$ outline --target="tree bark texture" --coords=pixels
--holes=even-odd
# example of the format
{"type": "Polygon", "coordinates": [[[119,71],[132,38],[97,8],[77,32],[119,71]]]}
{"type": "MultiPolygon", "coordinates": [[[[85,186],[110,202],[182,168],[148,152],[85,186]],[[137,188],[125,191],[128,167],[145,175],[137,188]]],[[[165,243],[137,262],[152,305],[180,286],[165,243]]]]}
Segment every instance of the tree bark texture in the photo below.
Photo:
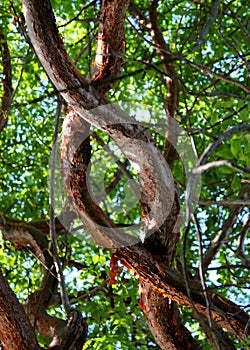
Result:
{"type": "Polygon", "coordinates": [[[143,199],[147,206],[147,212],[144,218],[145,226],[150,229],[161,226],[165,220],[166,214],[170,212],[174,197],[173,184],[173,178],[169,168],[160,152],[155,146],[151,135],[140,126],[135,123],[134,119],[122,111],[119,107],[114,105],[100,104],[104,102],[103,97],[92,87],[88,83],[77,70],[68,56],[62,42],[55,24],[55,19],[49,1],[23,1],[24,6],[25,16],[30,37],[38,57],[50,79],[66,101],[72,106],[79,115],[89,123],[107,132],[128,159],[137,165],[138,169],[138,175],[142,190],[143,199]]]}
{"type": "Polygon", "coordinates": [[[0,272],[0,338],[7,350],[39,350],[39,348],[35,334],[30,324],[23,308],[20,304],[15,295],[7,283],[4,278],[1,269],[0,272]]]}
{"type": "MultiPolygon", "coordinates": [[[[150,134],[117,106],[109,105],[104,95],[112,85],[112,79],[118,76],[122,66],[121,54],[124,50],[124,31],[121,27],[128,4],[128,0],[114,1],[104,1],[100,14],[99,33],[96,57],[92,74],[89,78],[83,77],[69,58],[55,24],[55,20],[49,0],[23,0],[25,17],[32,44],[39,59],[50,79],[58,91],[72,108],[65,118],[64,130],[65,144],[63,161],[67,158],[71,162],[62,166],[71,170],[66,180],[68,189],[75,201],[77,209],[87,230],[96,232],[100,243],[111,248],[123,243],[124,237],[120,237],[115,241],[110,229],[118,230],[104,213],[86,195],[86,161],[83,157],[89,158],[91,150],[88,141],[78,149],[70,149],[69,139],[73,143],[74,132],[72,124],[78,117],[82,118],[77,125],[83,130],[87,122],[108,133],[128,159],[138,165],[138,173],[142,195],[141,201],[146,207],[145,224],[146,228],[160,228],[166,225],[163,230],[159,230],[143,244],[132,244],[115,250],[114,256],[120,259],[126,266],[130,266],[139,276],[141,291],[141,304],[158,343],[164,349],[184,349],[187,345],[191,349],[199,349],[198,345],[190,340],[190,334],[181,323],[174,301],[193,310],[194,306],[203,317],[208,320],[206,299],[200,283],[194,280],[190,282],[191,301],[187,292],[185,279],[171,267],[178,235],[174,228],[178,213],[178,201],[176,197],[176,188],[171,172],[162,155],[156,147],[150,134]],[[112,30],[105,28],[104,18],[109,15],[114,26],[112,30]],[[73,172],[72,167],[78,168],[82,166],[82,172],[73,172]],[[157,304],[157,310],[152,310],[153,304],[157,304]],[[118,35],[113,36],[115,27],[118,35]]],[[[209,295],[212,302],[212,320],[219,326],[227,329],[236,337],[245,339],[245,329],[250,317],[236,305],[210,290],[209,295]]],[[[176,94],[178,87],[173,66],[169,63],[164,69],[170,76],[167,82],[169,89],[167,113],[172,118],[178,101],[176,94]]],[[[160,46],[163,39],[157,26],[155,7],[157,1],[152,1],[150,16],[156,44],[160,46]]],[[[175,157],[174,150],[167,146],[165,157],[172,162],[175,157]]],[[[163,55],[168,48],[164,46],[164,52],[159,49],[159,54],[163,55]]],[[[165,53],[165,58],[172,58],[165,53]]]]}

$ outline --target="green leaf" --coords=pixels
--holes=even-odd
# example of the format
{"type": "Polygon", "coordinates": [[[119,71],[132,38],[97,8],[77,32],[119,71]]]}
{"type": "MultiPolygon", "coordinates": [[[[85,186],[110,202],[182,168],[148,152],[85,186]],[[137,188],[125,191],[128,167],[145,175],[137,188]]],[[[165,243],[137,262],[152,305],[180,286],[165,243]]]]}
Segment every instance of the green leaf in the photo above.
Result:
{"type": "Polygon", "coordinates": [[[238,191],[240,189],[241,185],[241,180],[239,176],[239,175],[236,174],[236,176],[235,174],[231,183],[231,187],[234,192],[238,191]]]}
{"type": "Polygon", "coordinates": [[[241,145],[241,141],[239,140],[235,141],[232,141],[230,144],[231,151],[232,153],[235,157],[239,157],[239,153],[243,152],[242,151],[241,145]]]}

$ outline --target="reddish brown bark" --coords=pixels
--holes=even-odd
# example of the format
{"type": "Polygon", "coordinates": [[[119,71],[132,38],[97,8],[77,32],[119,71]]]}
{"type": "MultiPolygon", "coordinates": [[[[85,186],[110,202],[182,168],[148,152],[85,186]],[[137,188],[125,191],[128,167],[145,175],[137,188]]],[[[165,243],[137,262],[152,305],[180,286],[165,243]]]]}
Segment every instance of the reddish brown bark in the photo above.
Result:
{"type": "Polygon", "coordinates": [[[38,350],[39,348],[35,334],[28,320],[23,308],[18,301],[15,295],[7,283],[4,278],[1,269],[0,272],[0,338],[7,350],[38,350]]]}
{"type": "MultiPolygon", "coordinates": [[[[162,157],[154,145],[150,135],[144,129],[133,124],[133,120],[115,106],[107,108],[100,105],[100,101],[107,102],[102,95],[106,90],[99,89],[104,72],[107,78],[111,75],[112,59],[107,54],[107,42],[101,40],[101,68],[95,76],[97,90],[90,88],[86,79],[82,77],[68,57],[55,25],[55,20],[48,0],[43,1],[39,0],[33,1],[25,0],[26,18],[31,40],[39,58],[51,80],[69,104],[73,107],[72,118],[77,114],[90,123],[107,132],[121,149],[127,158],[139,165],[140,170],[139,175],[144,197],[144,203],[151,215],[147,217],[148,222],[157,222],[156,227],[161,226],[167,210],[172,223],[154,235],[144,246],[140,244],[122,248],[116,250],[115,257],[133,268],[140,277],[144,297],[150,294],[152,298],[143,299],[142,304],[150,310],[150,320],[163,349],[168,343],[181,349],[182,344],[191,344],[188,332],[184,331],[186,338],[185,343],[180,333],[183,329],[176,313],[176,309],[170,307],[164,319],[171,320],[169,329],[165,324],[162,328],[159,321],[163,315],[151,312],[154,300],[159,306],[164,306],[164,298],[168,298],[179,303],[192,309],[194,304],[199,313],[207,319],[207,304],[200,283],[194,281],[190,283],[192,302],[187,292],[184,278],[170,267],[172,260],[166,262],[162,257],[173,256],[177,237],[173,229],[178,213],[178,201],[173,201],[174,185],[170,180],[162,157]],[[90,112],[90,109],[99,105],[98,109],[90,112]],[[164,330],[168,330],[164,339],[163,334],[164,330]],[[162,255],[157,253],[162,253],[162,246],[165,250],[162,255]],[[155,244],[159,237],[160,244],[155,244]],[[174,340],[176,334],[179,342],[174,340]]],[[[69,158],[72,163],[69,168],[71,173],[69,177],[69,190],[75,201],[83,221],[90,232],[95,231],[100,241],[104,238],[104,246],[108,242],[113,243],[113,237],[104,227],[114,228],[113,224],[91,200],[86,194],[86,169],[74,174],[73,169],[86,165],[86,160],[82,157],[89,154],[89,144],[85,143],[78,149],[73,150],[69,158]]],[[[244,331],[249,318],[238,306],[214,293],[209,292],[212,303],[212,318],[219,326],[229,329],[235,336],[244,338],[244,331]]],[[[152,4],[151,22],[155,32],[155,38],[159,40],[155,19],[155,0],[152,4]]],[[[177,100],[172,97],[168,103],[168,115],[172,114],[176,106],[177,100]]],[[[168,83],[170,94],[177,90],[173,74],[168,83]]],[[[121,2],[105,2],[106,5],[113,3],[101,12],[101,25],[102,23],[102,13],[112,13],[112,6],[121,2]]],[[[118,52],[123,52],[123,35],[120,31],[120,42],[117,48],[118,52]]],[[[168,152],[167,159],[172,162],[175,157],[168,152]]],[[[65,137],[66,147],[72,141],[72,135],[67,141],[65,137]]],[[[167,73],[170,74],[173,67],[169,66],[167,73]]],[[[117,71],[121,64],[118,59],[117,71]]],[[[123,21],[123,14],[119,20],[123,21]]]]}
{"type": "Polygon", "coordinates": [[[158,291],[153,290],[153,288],[143,281],[140,281],[140,305],[141,305],[150,329],[154,336],[156,342],[162,350],[186,350],[190,349],[197,350],[202,348],[193,338],[190,332],[184,326],[180,318],[179,311],[175,302],[168,298],[164,298],[158,291]]]}
{"type": "MultiPolygon", "coordinates": [[[[135,271],[137,275],[155,290],[162,294],[163,296],[175,301],[180,305],[184,305],[191,309],[195,306],[199,313],[207,319],[207,306],[201,284],[197,281],[190,282],[191,301],[186,289],[186,285],[183,276],[176,271],[167,267],[162,262],[161,265],[156,263],[154,257],[141,245],[119,248],[114,255],[135,271]]],[[[220,326],[230,331],[236,338],[245,339],[245,328],[250,318],[248,314],[235,304],[229,300],[211,291],[209,295],[212,305],[212,319],[220,326]]]]}
{"type": "Polygon", "coordinates": [[[90,123],[107,132],[129,160],[135,163],[138,167],[138,176],[142,186],[144,202],[147,203],[147,212],[144,220],[148,228],[160,226],[171,208],[174,193],[172,189],[173,179],[167,166],[159,150],[154,146],[154,142],[150,134],[143,128],[140,125],[134,124],[134,119],[125,113],[117,105],[100,105],[100,101],[103,101],[103,97],[94,89],[90,90],[85,78],[82,77],[68,56],[62,42],[55,25],[55,21],[49,1],[24,1],[25,14],[30,36],[39,58],[51,80],[65,99],[83,119],[90,123]]]}
{"type": "MultiPolygon", "coordinates": [[[[147,320],[148,324],[157,344],[163,349],[196,349],[200,348],[189,332],[184,326],[181,321],[179,311],[174,301],[165,297],[142,280],[139,281],[140,299],[140,304],[147,320]]],[[[172,55],[165,41],[159,26],[157,18],[157,9],[158,1],[151,1],[149,9],[149,19],[143,15],[136,5],[131,4],[131,6],[136,18],[140,18],[140,23],[148,24],[143,28],[150,28],[149,33],[152,37],[159,55],[162,61],[162,66],[166,79],[166,85],[168,93],[166,101],[167,126],[166,143],[164,150],[164,156],[171,169],[177,156],[175,148],[177,141],[177,136],[171,130],[170,122],[174,119],[177,108],[178,100],[178,82],[172,60],[172,55]]],[[[179,228],[176,224],[178,219],[179,209],[179,194],[176,186],[177,191],[172,210],[165,222],[156,233],[146,240],[145,247],[154,255],[155,263],[160,264],[164,262],[168,267],[172,267],[175,251],[176,244],[179,238],[179,228]]]]}
{"type": "MultiPolygon", "coordinates": [[[[54,317],[49,316],[46,311],[57,293],[58,282],[57,277],[56,270],[53,263],[52,255],[49,250],[49,244],[46,236],[36,227],[41,227],[46,232],[46,224],[44,221],[40,222],[34,222],[35,227],[30,223],[26,224],[18,220],[8,219],[1,215],[0,218],[0,226],[4,239],[14,243],[16,249],[24,250],[27,249],[33,253],[41,263],[41,268],[42,278],[40,288],[29,296],[25,303],[25,311],[31,325],[31,330],[35,329],[43,336],[52,340],[51,349],[66,350],[81,350],[87,336],[87,325],[81,314],[75,310],[71,310],[70,314],[67,321],[54,317]]],[[[5,338],[0,338],[6,347],[7,346],[8,350],[14,350],[18,349],[18,339],[16,334],[20,331],[17,327],[16,332],[8,334],[8,343],[5,343],[5,338]]],[[[8,305],[8,313],[16,313],[11,301],[8,305]]],[[[61,224],[56,226],[61,230],[61,224]]],[[[20,317],[20,322],[23,320],[20,317]]]]}
{"type": "Polygon", "coordinates": [[[6,125],[7,124],[8,116],[10,110],[13,97],[12,76],[12,67],[10,54],[8,45],[6,39],[3,34],[4,33],[0,33],[0,50],[2,57],[2,62],[3,70],[2,74],[3,94],[1,99],[0,118],[0,133],[6,125]]]}
{"type": "Polygon", "coordinates": [[[95,60],[93,64],[93,70],[91,73],[91,80],[96,89],[98,89],[99,93],[104,94],[114,85],[122,70],[123,64],[123,54],[125,50],[125,41],[124,26],[125,16],[129,2],[128,0],[118,1],[120,0],[104,0],[101,7],[99,15],[99,24],[98,37],[95,60]]]}

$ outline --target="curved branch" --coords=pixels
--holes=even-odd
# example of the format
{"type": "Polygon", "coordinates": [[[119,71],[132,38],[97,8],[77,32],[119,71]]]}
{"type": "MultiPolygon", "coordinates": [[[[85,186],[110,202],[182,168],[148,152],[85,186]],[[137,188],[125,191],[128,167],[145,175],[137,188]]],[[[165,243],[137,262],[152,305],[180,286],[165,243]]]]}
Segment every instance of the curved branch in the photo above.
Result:
{"type": "Polygon", "coordinates": [[[9,241],[13,243],[16,249],[22,249],[22,247],[28,246],[30,250],[43,265],[46,266],[46,262],[51,259],[47,249],[48,247],[48,241],[46,237],[42,234],[40,230],[35,227],[17,220],[15,220],[5,217],[0,213],[0,228],[2,232],[4,239],[9,241]]]}
{"type": "Polygon", "coordinates": [[[170,209],[173,202],[174,193],[172,189],[173,179],[169,169],[160,152],[154,145],[151,135],[135,123],[134,119],[122,111],[118,106],[112,105],[100,105],[100,101],[107,102],[96,90],[90,88],[85,78],[79,73],[67,54],[55,24],[55,20],[49,0],[42,1],[26,0],[22,3],[24,4],[25,16],[30,37],[38,57],[48,75],[53,83],[67,102],[72,106],[79,115],[89,123],[107,132],[118,146],[127,158],[138,166],[138,176],[143,188],[143,198],[148,208],[145,217],[145,226],[150,229],[155,228],[161,225],[170,209]],[[100,107],[91,110],[90,109],[98,106],[100,107]]]}
{"type": "Polygon", "coordinates": [[[200,174],[212,168],[218,167],[225,166],[232,168],[232,169],[240,171],[245,173],[250,174],[250,168],[244,167],[239,166],[233,162],[232,162],[225,160],[220,160],[216,161],[213,161],[203,165],[196,167],[194,171],[193,169],[193,174],[200,174]]]}
{"type": "Polygon", "coordinates": [[[199,169],[203,169],[202,166],[204,166],[206,163],[208,159],[215,150],[222,142],[236,133],[250,130],[250,125],[249,123],[247,124],[239,124],[235,126],[230,128],[226,131],[217,137],[205,150],[199,159],[192,171],[193,175],[187,187],[187,194],[186,198],[187,206],[187,218],[190,218],[190,211],[191,207],[192,195],[194,188],[196,188],[197,184],[199,171],[196,170],[199,169]]]}
{"type": "Polygon", "coordinates": [[[87,231],[91,234],[96,243],[100,244],[106,247],[110,247],[131,244],[135,244],[136,240],[132,237],[127,235],[121,230],[118,229],[109,218],[93,200],[89,190],[87,181],[88,171],[88,166],[90,161],[91,147],[88,134],[89,130],[89,124],[79,117],[79,115],[72,109],[70,109],[64,118],[62,138],[61,149],[61,167],[65,185],[70,197],[69,200],[81,219],[85,226],[87,231]]]}
{"type": "MultiPolygon", "coordinates": [[[[165,297],[158,291],[153,290],[152,286],[140,279],[139,281],[140,301],[140,305],[144,313],[150,329],[158,345],[163,349],[200,349],[200,347],[193,338],[191,334],[182,323],[179,311],[173,300],[165,297]]],[[[133,5],[132,9],[136,10],[136,17],[139,16],[141,22],[148,23],[149,31],[151,35],[161,59],[168,93],[166,105],[167,119],[167,123],[171,123],[172,117],[174,119],[178,104],[178,81],[172,61],[173,57],[165,41],[158,23],[157,12],[158,1],[151,1],[149,9],[149,20],[143,15],[136,5],[133,5]]],[[[179,235],[179,228],[174,228],[179,212],[179,192],[177,191],[174,204],[168,218],[158,231],[146,240],[144,246],[154,255],[156,264],[160,264],[163,260],[171,268],[175,252],[175,248],[179,235]]],[[[177,156],[174,146],[177,142],[177,133],[171,133],[171,126],[167,128],[166,143],[164,150],[164,156],[171,169],[177,156]]]]}
{"type": "Polygon", "coordinates": [[[206,150],[205,150],[197,163],[196,167],[194,169],[198,166],[204,165],[209,157],[220,144],[226,139],[239,132],[244,131],[249,131],[250,129],[250,125],[249,123],[247,124],[240,124],[230,128],[222,134],[218,136],[216,140],[208,146],[206,150]]]}
{"type": "MultiPolygon", "coordinates": [[[[48,241],[45,235],[31,223],[24,223],[17,220],[6,218],[2,215],[0,217],[0,227],[3,234],[3,238],[14,243],[16,249],[26,249],[27,245],[31,251],[42,264],[42,272],[43,274],[39,289],[29,295],[25,303],[24,307],[29,320],[34,329],[37,329],[40,334],[52,340],[51,346],[62,344],[67,339],[71,339],[73,345],[73,340],[79,339],[79,344],[83,344],[86,340],[87,325],[80,313],[74,310],[70,310],[68,322],[64,320],[54,317],[48,315],[46,310],[51,303],[57,291],[58,282],[56,269],[53,263],[52,254],[49,252],[48,241]],[[77,314],[78,334],[78,338],[76,338],[75,330],[71,328],[72,317],[77,314]],[[70,329],[74,332],[70,335],[70,329]],[[82,332],[80,336],[80,331],[82,332]]],[[[81,350],[83,345],[76,347],[71,350],[81,350]]],[[[18,348],[13,347],[14,341],[8,349],[15,350],[18,348]]],[[[48,231],[48,224],[41,229],[48,231]]],[[[70,349],[69,347],[64,347],[59,350],[70,349]]],[[[33,223],[39,227],[40,222],[33,223]]],[[[32,349],[31,346],[25,349],[32,349]]],[[[30,346],[33,345],[31,341],[30,346]]],[[[59,224],[59,229],[61,228],[59,224]]]]}

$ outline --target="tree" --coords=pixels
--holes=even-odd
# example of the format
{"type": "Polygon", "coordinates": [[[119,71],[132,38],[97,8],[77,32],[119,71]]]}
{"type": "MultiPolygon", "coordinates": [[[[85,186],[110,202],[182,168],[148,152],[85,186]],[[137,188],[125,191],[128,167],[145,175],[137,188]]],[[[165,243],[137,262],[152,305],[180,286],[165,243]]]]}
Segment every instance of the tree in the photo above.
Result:
{"type": "Polygon", "coordinates": [[[247,1],[143,1],[111,0],[83,2],[76,0],[69,2],[42,0],[6,1],[1,6],[0,42],[2,62],[2,95],[0,116],[1,180],[0,226],[2,237],[0,287],[0,337],[3,349],[151,349],[247,349],[250,326],[248,296],[250,259],[245,250],[250,223],[249,208],[250,181],[248,104],[249,98],[249,73],[247,1]]]}

